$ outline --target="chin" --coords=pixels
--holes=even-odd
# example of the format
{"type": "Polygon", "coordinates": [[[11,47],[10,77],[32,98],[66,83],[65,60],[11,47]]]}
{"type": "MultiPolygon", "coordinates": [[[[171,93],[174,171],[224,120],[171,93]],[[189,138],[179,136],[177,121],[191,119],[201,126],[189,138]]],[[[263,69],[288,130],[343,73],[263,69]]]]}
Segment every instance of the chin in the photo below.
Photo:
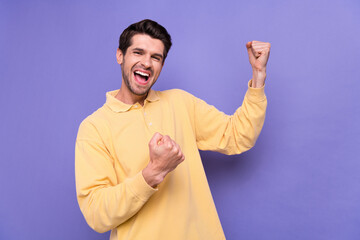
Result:
{"type": "Polygon", "coordinates": [[[132,88],[131,92],[136,95],[139,96],[143,96],[147,94],[149,92],[150,88],[144,89],[136,89],[132,88]]]}

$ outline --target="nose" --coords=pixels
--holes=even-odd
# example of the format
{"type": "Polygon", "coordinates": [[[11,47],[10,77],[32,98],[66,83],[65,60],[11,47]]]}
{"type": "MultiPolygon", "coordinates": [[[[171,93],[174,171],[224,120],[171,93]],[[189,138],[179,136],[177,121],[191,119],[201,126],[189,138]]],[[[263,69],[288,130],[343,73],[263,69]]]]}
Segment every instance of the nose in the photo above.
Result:
{"type": "Polygon", "coordinates": [[[151,60],[151,56],[146,55],[145,54],[141,60],[141,63],[146,69],[151,67],[152,63],[151,60]]]}

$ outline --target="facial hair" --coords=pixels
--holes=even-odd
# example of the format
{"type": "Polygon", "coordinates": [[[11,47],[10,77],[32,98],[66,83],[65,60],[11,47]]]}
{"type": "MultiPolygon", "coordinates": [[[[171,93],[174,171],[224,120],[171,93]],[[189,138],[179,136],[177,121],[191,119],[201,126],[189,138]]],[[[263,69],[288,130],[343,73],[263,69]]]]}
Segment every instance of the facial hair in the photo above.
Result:
{"type": "MultiPolygon", "coordinates": [[[[123,68],[121,68],[122,70],[122,77],[125,83],[125,84],[131,93],[138,96],[142,96],[147,95],[150,90],[155,83],[157,79],[154,79],[153,83],[146,89],[145,88],[143,92],[136,92],[134,88],[131,86],[129,78],[131,77],[129,76],[124,72],[123,68]]],[[[125,59],[123,59],[123,63],[125,66],[125,59]]],[[[133,67],[131,70],[131,74],[133,74],[133,67]]]]}

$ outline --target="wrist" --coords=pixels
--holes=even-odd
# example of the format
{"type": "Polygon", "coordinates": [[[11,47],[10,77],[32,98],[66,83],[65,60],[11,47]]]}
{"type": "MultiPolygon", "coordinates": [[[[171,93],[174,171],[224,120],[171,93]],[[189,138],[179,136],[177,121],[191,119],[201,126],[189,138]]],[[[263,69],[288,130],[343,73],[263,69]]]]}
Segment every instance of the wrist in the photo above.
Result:
{"type": "Polygon", "coordinates": [[[266,69],[259,70],[257,69],[253,69],[252,83],[251,87],[255,88],[259,88],[264,86],[265,81],[266,77],[266,69]]]}
{"type": "Polygon", "coordinates": [[[153,188],[156,188],[164,179],[166,175],[166,173],[165,172],[161,172],[154,170],[150,164],[150,163],[142,170],[142,174],[144,178],[144,179],[147,183],[147,184],[153,188]]]}

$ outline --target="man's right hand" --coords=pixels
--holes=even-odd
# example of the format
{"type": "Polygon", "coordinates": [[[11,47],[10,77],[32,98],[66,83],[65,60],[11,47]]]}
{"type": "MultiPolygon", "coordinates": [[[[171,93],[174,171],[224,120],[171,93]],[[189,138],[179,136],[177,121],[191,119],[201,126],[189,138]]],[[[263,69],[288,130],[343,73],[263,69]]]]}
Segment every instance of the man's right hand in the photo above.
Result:
{"type": "Polygon", "coordinates": [[[149,143],[150,163],[143,169],[142,173],[146,182],[152,187],[154,188],[163,181],[165,177],[168,173],[172,171],[183,161],[184,161],[185,157],[181,150],[179,145],[167,135],[164,136],[159,133],[155,133],[149,143]]]}

